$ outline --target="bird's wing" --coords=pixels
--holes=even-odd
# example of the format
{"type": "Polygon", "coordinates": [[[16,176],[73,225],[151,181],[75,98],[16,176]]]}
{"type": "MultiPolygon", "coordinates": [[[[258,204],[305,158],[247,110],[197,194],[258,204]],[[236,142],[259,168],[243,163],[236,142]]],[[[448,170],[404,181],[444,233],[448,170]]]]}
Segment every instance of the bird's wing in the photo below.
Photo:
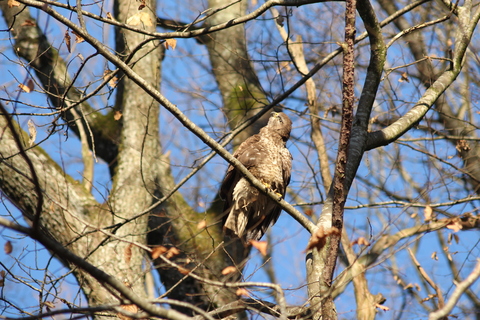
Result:
{"type": "MultiPolygon", "coordinates": [[[[254,154],[258,153],[258,147],[257,145],[261,137],[257,134],[250,137],[241,144],[238,149],[234,152],[233,156],[239,160],[247,169],[249,169],[255,166],[256,162],[254,158],[254,154]]],[[[226,175],[222,183],[220,190],[220,196],[227,201],[226,205],[228,204],[228,200],[232,198],[233,189],[241,177],[241,174],[231,165],[229,165],[226,175]]]]}

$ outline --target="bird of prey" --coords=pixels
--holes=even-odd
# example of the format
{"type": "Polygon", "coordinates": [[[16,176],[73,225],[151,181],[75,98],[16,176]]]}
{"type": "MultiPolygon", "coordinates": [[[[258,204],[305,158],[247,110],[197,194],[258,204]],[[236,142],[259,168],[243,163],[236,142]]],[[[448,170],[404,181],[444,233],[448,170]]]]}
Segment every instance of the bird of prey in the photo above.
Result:
{"type": "MultiPolygon", "coordinates": [[[[246,139],[238,148],[233,155],[258,179],[264,183],[269,188],[283,197],[290,181],[292,162],[292,155],[286,147],[286,143],[289,138],[292,127],[292,122],[287,115],[281,112],[273,112],[266,126],[261,128],[260,132],[246,139]]],[[[281,213],[281,208],[276,201],[263,194],[246,180],[239,171],[230,164],[221,187],[220,194],[225,201],[223,223],[225,233],[231,236],[235,235],[247,242],[251,240],[259,240],[264,234],[270,225],[275,223],[281,213]]]]}

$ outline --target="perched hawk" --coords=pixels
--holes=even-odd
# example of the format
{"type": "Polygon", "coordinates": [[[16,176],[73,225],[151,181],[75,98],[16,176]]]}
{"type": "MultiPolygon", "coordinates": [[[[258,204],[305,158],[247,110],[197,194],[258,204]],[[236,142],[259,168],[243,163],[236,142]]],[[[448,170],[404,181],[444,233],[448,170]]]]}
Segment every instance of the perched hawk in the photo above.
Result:
{"type": "MultiPolygon", "coordinates": [[[[286,114],[273,112],[266,126],[261,129],[259,133],[250,137],[242,143],[233,155],[258,179],[275,192],[284,196],[290,180],[292,161],[292,156],[286,147],[286,143],[290,136],[292,122],[286,114]]],[[[220,194],[225,201],[224,214],[224,229],[227,234],[233,234],[247,241],[260,239],[271,224],[275,223],[281,213],[281,207],[273,200],[260,192],[245,179],[240,172],[230,165],[221,187],[220,194]]]]}

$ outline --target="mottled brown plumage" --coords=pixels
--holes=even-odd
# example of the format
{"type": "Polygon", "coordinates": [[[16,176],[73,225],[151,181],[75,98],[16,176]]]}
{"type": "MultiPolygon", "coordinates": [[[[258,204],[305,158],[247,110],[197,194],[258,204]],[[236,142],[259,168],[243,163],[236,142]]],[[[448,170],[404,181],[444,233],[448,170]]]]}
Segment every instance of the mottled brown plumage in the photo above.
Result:
{"type": "MultiPolygon", "coordinates": [[[[252,136],[243,142],[236,151],[234,155],[254,176],[275,191],[283,196],[290,181],[292,161],[292,156],[286,147],[286,143],[290,136],[292,123],[286,114],[273,112],[268,123],[258,134],[252,136]]],[[[281,207],[273,200],[260,192],[245,179],[240,172],[230,165],[222,185],[220,193],[225,202],[224,213],[224,229],[227,234],[234,235],[246,240],[259,240],[271,224],[275,223],[281,213],[281,207]]]]}

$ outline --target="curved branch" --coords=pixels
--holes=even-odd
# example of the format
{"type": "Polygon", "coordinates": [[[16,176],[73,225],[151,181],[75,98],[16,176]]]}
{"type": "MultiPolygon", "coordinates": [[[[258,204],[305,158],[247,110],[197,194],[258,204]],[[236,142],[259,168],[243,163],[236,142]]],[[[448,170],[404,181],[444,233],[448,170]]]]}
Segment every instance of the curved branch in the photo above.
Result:
{"type": "Polygon", "coordinates": [[[368,134],[367,151],[378,147],[387,145],[400,137],[413,127],[417,122],[421,120],[447,88],[450,86],[460,73],[462,68],[464,55],[473,35],[474,30],[480,19],[480,8],[471,18],[470,11],[462,7],[458,7],[459,17],[459,22],[458,31],[455,41],[455,47],[452,67],[441,74],[431,86],[426,90],[424,94],[419,100],[414,107],[392,124],[381,130],[368,134]]]}
{"type": "Polygon", "coordinates": [[[345,290],[347,285],[351,282],[353,278],[366,271],[371,266],[377,262],[379,257],[386,251],[394,246],[401,240],[415,236],[443,229],[449,226],[458,228],[463,231],[480,228],[480,216],[474,216],[466,215],[462,217],[447,218],[404,229],[394,234],[381,236],[365,255],[358,257],[353,264],[339,275],[335,282],[335,287],[332,296],[337,297],[345,290]]]}
{"type": "Polygon", "coordinates": [[[445,317],[450,313],[457,303],[461,295],[480,277],[480,259],[477,259],[477,263],[476,265],[468,277],[463,281],[459,283],[447,302],[444,307],[430,314],[428,320],[436,320],[441,319],[445,317]]]}
{"type": "MultiPolygon", "coordinates": [[[[73,81],[68,75],[66,63],[60,58],[58,53],[51,45],[44,34],[36,24],[36,20],[31,16],[28,8],[23,6],[15,7],[9,7],[6,1],[0,1],[0,7],[10,31],[14,37],[15,43],[15,51],[21,58],[25,59],[35,72],[57,112],[61,112],[65,119],[74,123],[75,117],[70,108],[76,108],[78,114],[95,114],[95,117],[88,118],[94,137],[96,153],[109,164],[115,163],[116,155],[118,146],[115,140],[116,135],[107,130],[113,127],[119,128],[119,124],[110,114],[104,115],[96,111],[88,104],[80,91],[73,87],[73,81]],[[70,102],[70,106],[64,106],[70,102]]],[[[76,135],[80,135],[77,126],[72,124],[71,128],[76,135]]],[[[90,148],[94,147],[93,139],[88,139],[90,148]]],[[[106,78],[97,91],[109,82],[106,78]]],[[[83,123],[88,120],[82,119],[83,123]]]]}
{"type": "Polygon", "coordinates": [[[37,232],[33,229],[24,227],[13,223],[4,218],[0,217],[0,225],[4,226],[22,233],[38,241],[48,249],[52,251],[62,259],[71,263],[86,271],[97,280],[104,285],[107,284],[117,291],[126,299],[129,299],[124,303],[134,303],[141,309],[149,314],[149,315],[174,320],[184,320],[193,319],[181,313],[174,310],[161,308],[154,305],[137,296],[134,292],[120,281],[102,270],[97,268],[72,252],[56,241],[42,233],[37,232]]]}

